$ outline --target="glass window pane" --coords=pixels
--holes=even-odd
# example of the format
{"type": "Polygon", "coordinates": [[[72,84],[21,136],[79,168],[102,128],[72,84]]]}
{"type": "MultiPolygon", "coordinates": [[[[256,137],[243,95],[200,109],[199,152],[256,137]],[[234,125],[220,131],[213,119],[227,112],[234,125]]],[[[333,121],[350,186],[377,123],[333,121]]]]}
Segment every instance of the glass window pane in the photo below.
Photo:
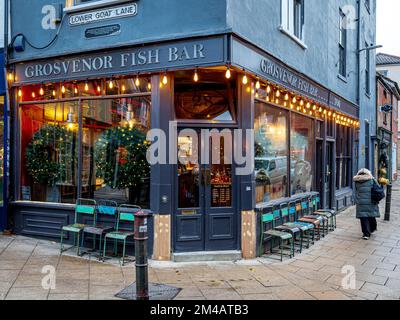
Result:
{"type": "Polygon", "coordinates": [[[308,192],[312,191],[313,185],[313,181],[314,163],[313,159],[314,155],[314,139],[313,120],[309,118],[293,113],[291,119],[291,157],[290,161],[291,173],[291,194],[293,195],[299,193],[308,192]]]}
{"type": "Polygon", "coordinates": [[[266,202],[286,196],[287,185],[288,181],[288,154],[287,131],[287,112],[267,105],[258,101],[255,105],[255,122],[254,126],[255,132],[255,168],[256,190],[256,203],[266,202]]]}
{"type": "Polygon", "coordinates": [[[82,197],[98,200],[112,200],[118,203],[127,203],[139,205],[145,208],[149,207],[150,171],[150,167],[146,159],[147,144],[146,135],[150,127],[150,97],[132,97],[128,98],[82,100],[83,123],[82,142],[82,197]]]}
{"type": "Polygon", "coordinates": [[[177,119],[186,120],[222,121],[231,121],[235,120],[236,91],[235,86],[236,81],[233,77],[227,80],[223,72],[205,72],[197,71],[198,81],[194,83],[194,73],[186,71],[177,72],[175,76],[175,112],[177,119]]]}
{"type": "Polygon", "coordinates": [[[78,130],[78,101],[71,102],[27,105],[21,106],[21,192],[20,196],[21,200],[63,203],[75,203],[77,195],[78,130]]]}

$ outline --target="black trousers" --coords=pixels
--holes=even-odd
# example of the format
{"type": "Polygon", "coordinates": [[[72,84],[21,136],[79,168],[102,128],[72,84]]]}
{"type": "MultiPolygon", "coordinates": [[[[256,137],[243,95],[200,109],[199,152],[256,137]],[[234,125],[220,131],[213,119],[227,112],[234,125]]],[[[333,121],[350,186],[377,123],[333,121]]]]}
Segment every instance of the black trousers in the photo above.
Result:
{"type": "Polygon", "coordinates": [[[376,231],[377,229],[377,223],[376,218],[368,217],[366,218],[360,218],[361,225],[362,231],[364,236],[370,237],[372,233],[376,231]]]}

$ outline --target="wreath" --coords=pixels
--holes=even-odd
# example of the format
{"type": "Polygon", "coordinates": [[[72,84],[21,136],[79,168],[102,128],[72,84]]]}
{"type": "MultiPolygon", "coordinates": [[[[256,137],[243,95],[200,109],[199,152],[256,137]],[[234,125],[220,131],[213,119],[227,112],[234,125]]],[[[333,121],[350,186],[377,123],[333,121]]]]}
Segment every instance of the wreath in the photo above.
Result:
{"type": "Polygon", "coordinates": [[[94,157],[96,165],[96,176],[104,180],[104,183],[114,189],[122,189],[140,186],[144,178],[148,178],[150,174],[150,167],[147,161],[146,156],[147,150],[149,143],[146,139],[146,135],[141,131],[135,128],[129,128],[121,126],[117,126],[104,131],[98,140],[95,144],[94,157]]]}
{"type": "Polygon", "coordinates": [[[58,125],[46,124],[39,129],[33,136],[32,140],[26,148],[26,168],[34,183],[45,184],[53,186],[60,181],[64,181],[66,177],[66,169],[74,160],[71,150],[72,144],[74,140],[75,133],[67,130],[67,129],[58,125]]]}

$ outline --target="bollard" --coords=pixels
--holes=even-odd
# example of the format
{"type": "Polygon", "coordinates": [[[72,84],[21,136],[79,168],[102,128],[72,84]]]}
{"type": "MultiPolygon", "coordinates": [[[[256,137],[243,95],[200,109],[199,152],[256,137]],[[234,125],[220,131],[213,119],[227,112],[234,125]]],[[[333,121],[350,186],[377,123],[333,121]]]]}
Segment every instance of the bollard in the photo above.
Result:
{"type": "Polygon", "coordinates": [[[152,215],[147,211],[140,210],[135,213],[134,230],[135,249],[135,253],[136,279],[136,300],[149,300],[148,283],[148,254],[147,250],[148,232],[148,218],[152,215]]]}
{"type": "Polygon", "coordinates": [[[384,220],[386,221],[390,221],[391,202],[392,190],[392,186],[393,185],[389,184],[387,186],[386,202],[385,213],[384,220]]]}

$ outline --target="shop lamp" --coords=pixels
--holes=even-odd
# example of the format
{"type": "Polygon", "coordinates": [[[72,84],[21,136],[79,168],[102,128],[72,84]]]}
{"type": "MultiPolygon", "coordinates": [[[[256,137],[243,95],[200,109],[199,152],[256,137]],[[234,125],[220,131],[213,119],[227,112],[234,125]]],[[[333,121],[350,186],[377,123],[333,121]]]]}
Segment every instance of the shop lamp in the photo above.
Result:
{"type": "Polygon", "coordinates": [[[300,106],[304,106],[304,100],[301,99],[300,102],[300,106]]]}
{"type": "Polygon", "coordinates": [[[284,97],[285,101],[287,101],[289,100],[289,95],[287,92],[285,95],[285,99],[284,97]]]}
{"type": "Polygon", "coordinates": [[[255,96],[257,98],[259,98],[259,94],[258,91],[256,91],[255,96]]]}
{"type": "Polygon", "coordinates": [[[271,88],[270,85],[268,85],[266,90],[268,94],[271,92],[271,88]]]}
{"type": "Polygon", "coordinates": [[[124,93],[126,89],[125,85],[122,85],[121,90],[123,93],[124,93]]]}
{"type": "Polygon", "coordinates": [[[18,90],[18,97],[22,97],[22,90],[20,87],[18,90]]]}
{"type": "Polygon", "coordinates": [[[260,86],[260,82],[261,81],[257,80],[256,85],[255,85],[257,90],[260,89],[261,85],[260,86]]]}
{"type": "Polygon", "coordinates": [[[287,102],[285,100],[284,105],[284,107],[287,107],[287,102]]]}
{"type": "Polygon", "coordinates": [[[78,89],[76,85],[74,88],[74,94],[78,95],[76,94],[78,94],[78,89]]]}
{"type": "Polygon", "coordinates": [[[311,111],[309,111],[310,116],[312,116],[313,112],[311,111]]]}
{"type": "Polygon", "coordinates": [[[56,91],[54,89],[52,92],[53,97],[57,96],[56,95],[56,91]]]}
{"type": "Polygon", "coordinates": [[[197,68],[194,73],[194,78],[193,76],[194,82],[198,82],[199,80],[199,76],[198,75],[197,68]]]}
{"type": "Polygon", "coordinates": [[[140,85],[140,81],[139,76],[136,76],[135,83],[136,87],[139,87],[140,85]]]}
{"type": "Polygon", "coordinates": [[[280,92],[279,88],[276,92],[276,97],[279,98],[280,96],[280,92]]]}
{"type": "Polygon", "coordinates": [[[99,84],[97,87],[98,94],[99,93],[101,93],[101,88],[99,84]]]}
{"type": "Polygon", "coordinates": [[[320,107],[318,111],[320,114],[323,110],[322,107],[320,107]]]}
{"type": "Polygon", "coordinates": [[[109,82],[109,89],[113,89],[114,88],[114,84],[112,78],[109,82]]]}
{"type": "Polygon", "coordinates": [[[13,73],[11,72],[9,72],[8,75],[8,79],[11,83],[13,81],[14,77],[13,73]]]}
{"type": "Polygon", "coordinates": [[[294,105],[292,104],[290,104],[290,109],[293,109],[294,107],[294,105]]]}
{"type": "Polygon", "coordinates": [[[314,103],[312,110],[313,109],[314,112],[317,108],[317,107],[314,103]]]}
{"type": "Polygon", "coordinates": [[[333,117],[335,120],[336,116],[336,113],[333,113],[333,117]]]}
{"type": "Polygon", "coordinates": [[[225,75],[226,78],[229,79],[231,78],[231,74],[230,67],[227,67],[227,69],[225,75]]]}
{"type": "Polygon", "coordinates": [[[148,90],[150,91],[152,87],[151,84],[150,80],[149,79],[147,86],[148,90]]]}
{"type": "Polygon", "coordinates": [[[307,109],[310,109],[311,105],[309,102],[306,104],[307,109]]]}
{"type": "Polygon", "coordinates": [[[35,92],[32,92],[32,98],[35,98],[36,96],[35,92]]]}
{"type": "Polygon", "coordinates": [[[278,105],[280,101],[279,101],[278,97],[275,101],[275,105],[276,103],[278,105]]]}
{"type": "Polygon", "coordinates": [[[293,97],[292,102],[294,105],[297,101],[296,97],[293,97]]]}
{"type": "Polygon", "coordinates": [[[89,86],[87,81],[86,80],[84,90],[87,92],[89,90],[89,86]]]}
{"type": "Polygon", "coordinates": [[[64,95],[66,91],[64,84],[62,84],[62,85],[61,91],[64,95]]]}
{"type": "Polygon", "coordinates": [[[39,92],[39,93],[42,97],[44,95],[44,91],[43,86],[41,86],[39,92]]]}
{"type": "Polygon", "coordinates": [[[268,94],[266,97],[266,101],[269,102],[270,100],[270,98],[268,94]]]}
{"type": "Polygon", "coordinates": [[[330,111],[329,110],[328,116],[331,117],[332,116],[332,112],[330,111]]]}

